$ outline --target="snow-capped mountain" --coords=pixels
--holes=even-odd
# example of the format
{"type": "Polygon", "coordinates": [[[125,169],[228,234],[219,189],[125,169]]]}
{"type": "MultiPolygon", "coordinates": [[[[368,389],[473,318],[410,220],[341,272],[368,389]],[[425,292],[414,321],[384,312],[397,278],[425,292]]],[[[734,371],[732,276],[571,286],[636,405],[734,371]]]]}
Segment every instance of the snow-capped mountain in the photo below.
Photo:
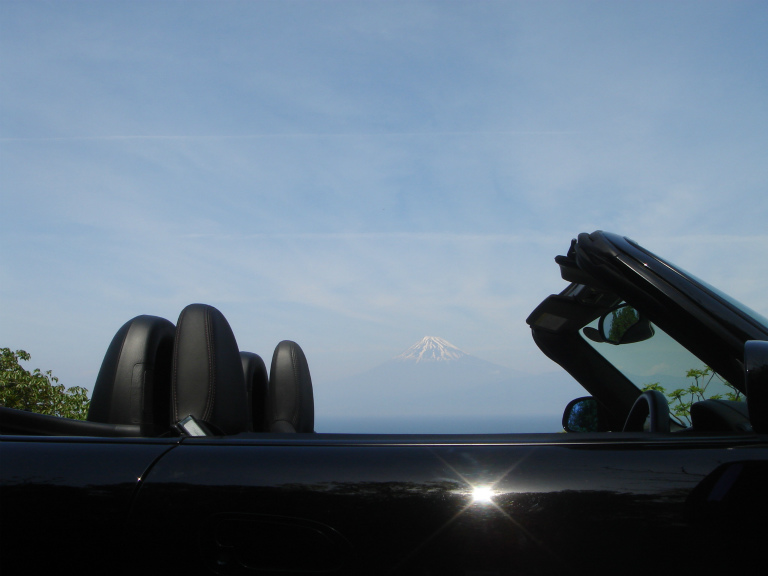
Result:
{"type": "Polygon", "coordinates": [[[413,361],[417,362],[428,361],[448,361],[457,360],[467,355],[454,345],[441,338],[432,336],[426,336],[393,359],[397,361],[413,361]]]}
{"type": "Polygon", "coordinates": [[[499,399],[499,390],[509,389],[512,380],[521,374],[516,371],[484,360],[464,352],[454,345],[439,337],[428,336],[386,362],[355,376],[331,383],[323,401],[320,389],[316,394],[316,402],[329,401],[331,409],[337,409],[344,405],[349,405],[352,398],[368,398],[368,407],[380,414],[409,414],[442,412],[459,407],[463,410],[482,411],[481,404],[499,399]]]}
{"type": "Polygon", "coordinates": [[[559,413],[568,401],[580,393],[578,389],[569,390],[573,385],[572,380],[564,371],[534,376],[490,362],[464,352],[440,337],[427,336],[384,363],[359,374],[331,382],[316,382],[314,395],[316,418],[323,419],[321,415],[364,418],[368,417],[381,418],[394,417],[411,418],[415,423],[424,418],[439,416],[443,418],[521,413],[528,415],[559,413]]]}

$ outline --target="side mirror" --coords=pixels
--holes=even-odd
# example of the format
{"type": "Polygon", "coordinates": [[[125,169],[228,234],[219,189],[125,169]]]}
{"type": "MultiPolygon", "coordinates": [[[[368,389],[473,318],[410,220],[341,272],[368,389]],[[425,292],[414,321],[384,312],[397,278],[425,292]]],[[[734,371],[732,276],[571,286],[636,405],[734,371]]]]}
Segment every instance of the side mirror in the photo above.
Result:
{"type": "Polygon", "coordinates": [[[597,329],[589,327],[583,329],[585,336],[596,342],[603,342],[615,345],[634,343],[650,339],[655,333],[650,321],[637,310],[627,304],[623,304],[605,314],[600,317],[597,329]]]}
{"type": "Polygon", "coordinates": [[[563,414],[562,423],[563,429],[568,432],[595,432],[605,430],[601,424],[600,411],[598,402],[592,397],[582,397],[571,401],[567,406],[563,414]]]}
{"type": "Polygon", "coordinates": [[[745,383],[748,411],[753,430],[758,433],[768,433],[768,341],[754,341],[746,341],[744,358],[745,374],[745,383]]]}

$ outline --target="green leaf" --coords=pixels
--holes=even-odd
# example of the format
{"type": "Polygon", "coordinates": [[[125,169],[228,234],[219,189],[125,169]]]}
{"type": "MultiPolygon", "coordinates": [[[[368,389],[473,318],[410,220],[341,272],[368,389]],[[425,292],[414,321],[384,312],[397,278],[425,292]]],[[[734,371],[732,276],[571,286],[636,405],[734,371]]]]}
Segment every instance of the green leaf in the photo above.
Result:
{"type": "Polygon", "coordinates": [[[79,387],[66,388],[50,370],[43,373],[38,367],[31,372],[24,369],[18,362],[32,359],[28,353],[22,350],[13,351],[8,348],[0,348],[0,405],[39,413],[76,419],[86,419],[90,402],[86,390],[79,387]]]}
{"type": "Polygon", "coordinates": [[[662,393],[665,393],[665,388],[660,385],[660,383],[656,382],[657,383],[652,383],[642,386],[641,390],[644,391],[654,390],[658,391],[662,393]]]}

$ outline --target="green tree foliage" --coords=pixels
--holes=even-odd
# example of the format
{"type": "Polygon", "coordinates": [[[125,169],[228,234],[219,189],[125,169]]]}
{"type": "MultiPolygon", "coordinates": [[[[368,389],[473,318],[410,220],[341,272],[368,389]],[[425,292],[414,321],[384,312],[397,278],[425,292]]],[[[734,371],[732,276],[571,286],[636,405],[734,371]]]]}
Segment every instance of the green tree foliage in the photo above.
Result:
{"type": "Polygon", "coordinates": [[[685,377],[693,379],[693,383],[686,388],[681,388],[668,392],[658,382],[644,385],[642,391],[656,390],[666,395],[669,401],[671,414],[690,427],[690,409],[693,403],[707,399],[723,399],[735,401],[742,401],[744,397],[739,390],[723,379],[709,367],[702,369],[689,369],[685,377]],[[713,381],[719,382],[731,391],[724,394],[715,394],[707,395],[707,389],[713,381]]]}
{"type": "Polygon", "coordinates": [[[639,317],[637,311],[630,306],[623,306],[611,312],[612,319],[610,326],[608,336],[609,341],[616,343],[621,341],[621,339],[630,328],[639,321],[639,317]]]}
{"type": "Polygon", "coordinates": [[[30,360],[30,355],[23,350],[12,351],[8,348],[0,348],[0,405],[33,412],[82,420],[86,419],[90,402],[87,392],[84,388],[78,387],[65,388],[50,371],[42,372],[39,368],[30,372],[24,369],[18,362],[30,360]]]}

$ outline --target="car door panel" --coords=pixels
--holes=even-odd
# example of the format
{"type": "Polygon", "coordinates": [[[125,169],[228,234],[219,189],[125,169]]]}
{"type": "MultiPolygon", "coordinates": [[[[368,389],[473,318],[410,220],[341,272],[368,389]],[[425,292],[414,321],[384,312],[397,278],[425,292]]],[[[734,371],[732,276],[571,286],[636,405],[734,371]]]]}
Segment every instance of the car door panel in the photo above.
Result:
{"type": "Polygon", "coordinates": [[[78,573],[104,573],[105,568],[114,567],[120,553],[125,550],[125,523],[136,489],[153,463],[176,444],[177,440],[109,440],[90,438],[4,437],[0,443],[2,531],[2,553],[2,574],[56,573],[66,566],[77,567],[78,573]]]}
{"type": "MultiPolygon", "coordinates": [[[[624,565],[640,546],[695,546],[711,532],[711,524],[703,520],[711,488],[691,499],[696,488],[724,462],[768,462],[768,449],[752,440],[726,437],[673,439],[644,434],[617,434],[613,441],[596,435],[531,435],[489,438],[456,437],[450,441],[413,437],[406,441],[386,437],[346,439],[334,436],[287,440],[189,441],[163,458],[143,483],[130,522],[139,549],[151,552],[135,558],[133,569],[148,569],[147,558],[165,557],[155,567],[172,574],[362,573],[401,574],[548,574],[613,569],[621,565],[624,572],[637,573],[650,569],[653,557],[639,557],[624,565]],[[597,545],[600,554],[587,553],[597,545]]],[[[734,561],[721,547],[712,552],[712,563],[734,561]]],[[[682,554],[665,567],[684,569],[688,559],[682,554]]],[[[749,465],[752,479],[765,468],[749,465]]]]}

